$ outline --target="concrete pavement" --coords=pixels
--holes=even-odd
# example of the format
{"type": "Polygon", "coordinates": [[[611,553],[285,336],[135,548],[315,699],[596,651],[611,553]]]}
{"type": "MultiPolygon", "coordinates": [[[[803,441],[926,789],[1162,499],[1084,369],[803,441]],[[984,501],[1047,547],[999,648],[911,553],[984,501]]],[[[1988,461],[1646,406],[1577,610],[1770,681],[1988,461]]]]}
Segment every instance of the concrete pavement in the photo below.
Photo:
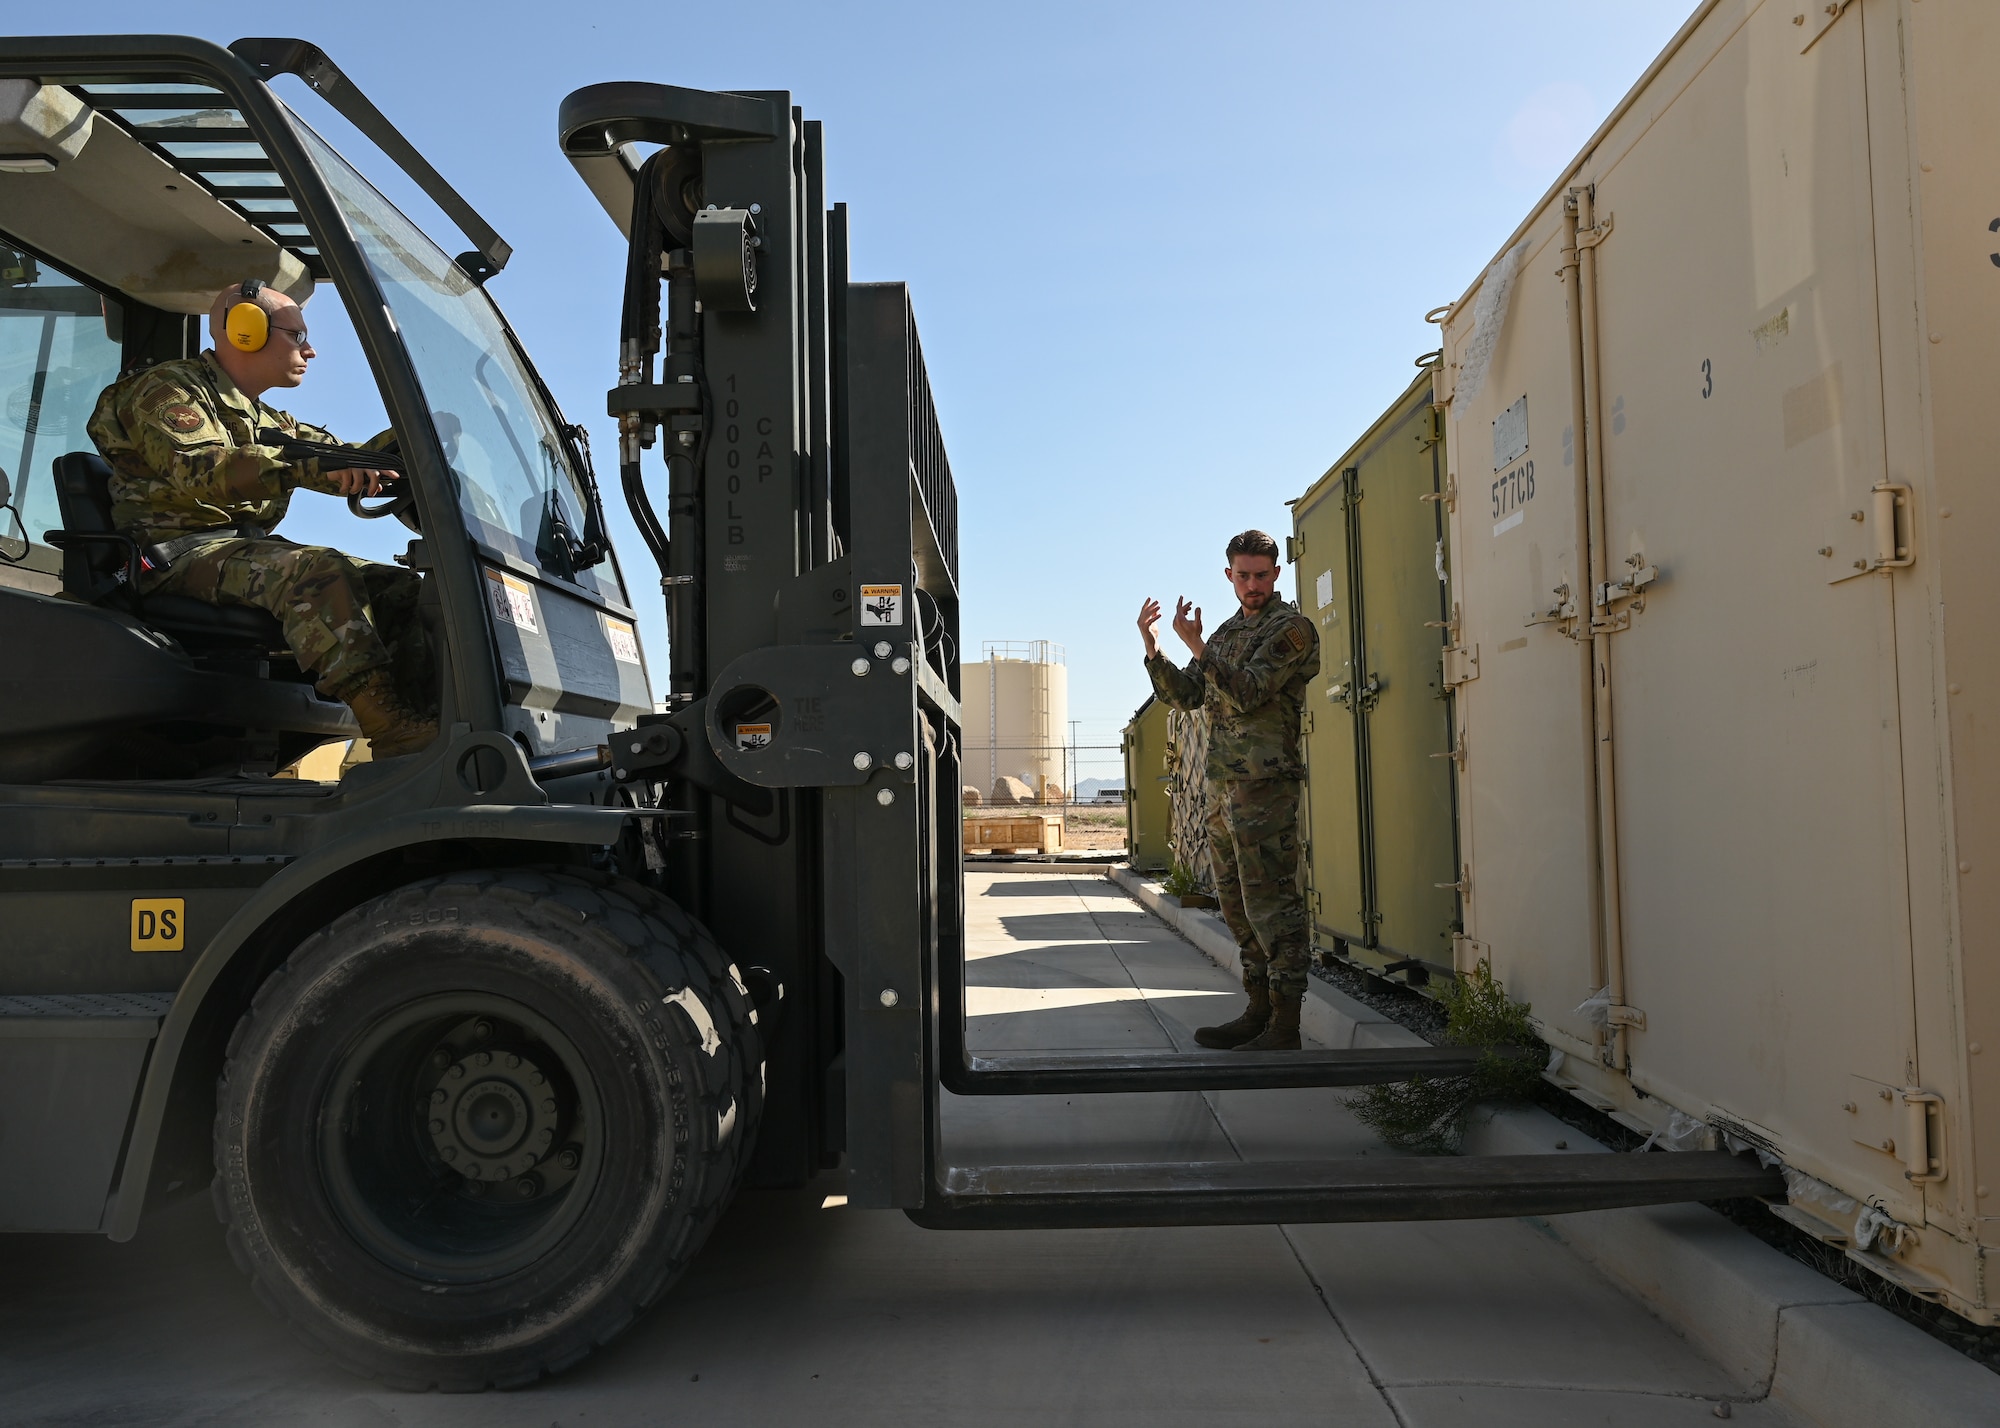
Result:
{"type": "MultiPolygon", "coordinates": [[[[1716,1404],[1758,1427],[1799,1423],[1668,1328],[1551,1236],[1527,1222],[947,1234],[919,1230],[899,1215],[846,1210],[831,1176],[800,1191],[743,1194],[686,1280],[618,1341],[561,1379],[522,1392],[461,1397],[384,1392],[332,1368],[270,1323],[230,1264],[204,1202],[184,1205],[148,1223],[130,1246],[79,1237],[20,1238],[0,1247],[0,1421],[10,1424],[290,1424],[596,1428],[653,1423],[758,1424],[1384,1425],[1388,1428],[1611,1424],[1631,1428],[1716,1422],[1716,1404]]],[[[1230,979],[1099,876],[977,870],[968,880],[972,1044],[982,1050],[1190,1047],[1192,1027],[1234,1013],[1230,979]]],[[[1389,1153],[1340,1106],[1340,1091],[1299,1090],[1079,1098],[975,1098],[946,1104],[947,1151],[959,1162],[1261,1158],[1389,1153]]]]}

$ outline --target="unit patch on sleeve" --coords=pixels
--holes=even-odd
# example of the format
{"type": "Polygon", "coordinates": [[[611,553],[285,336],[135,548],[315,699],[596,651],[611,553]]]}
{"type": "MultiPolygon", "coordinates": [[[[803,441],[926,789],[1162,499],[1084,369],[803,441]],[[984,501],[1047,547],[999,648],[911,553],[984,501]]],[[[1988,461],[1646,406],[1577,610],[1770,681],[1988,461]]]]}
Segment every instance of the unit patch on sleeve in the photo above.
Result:
{"type": "Polygon", "coordinates": [[[171,430],[184,434],[198,430],[206,423],[206,418],[197,408],[185,403],[174,403],[164,408],[161,413],[161,421],[171,430]]]}
{"type": "Polygon", "coordinates": [[[1296,654],[1303,654],[1308,649],[1310,641],[1308,636],[1297,622],[1288,625],[1283,634],[1283,639],[1287,646],[1296,654]]]}

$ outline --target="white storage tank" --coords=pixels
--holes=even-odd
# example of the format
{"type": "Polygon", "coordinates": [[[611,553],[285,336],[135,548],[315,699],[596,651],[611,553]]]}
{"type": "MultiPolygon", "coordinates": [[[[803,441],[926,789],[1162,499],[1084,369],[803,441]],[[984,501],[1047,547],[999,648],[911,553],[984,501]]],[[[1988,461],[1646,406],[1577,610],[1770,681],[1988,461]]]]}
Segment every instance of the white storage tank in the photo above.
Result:
{"type": "Polygon", "coordinates": [[[2000,196],[2000,6],[1980,0],[1864,0],[1808,5],[1710,0],[1446,318],[1436,396],[1447,405],[1452,646],[1445,667],[1458,709],[1461,970],[1485,956],[1563,1054],[1553,1076],[1613,1115],[1681,1146],[1719,1138],[1756,1145],[1794,1171],[1789,1217],[1907,1286],[1983,1323],[2000,1319],[1985,1257],[2000,1246],[2000,790],[1994,771],[2000,696],[2000,196]]]}
{"type": "Polygon", "coordinates": [[[1036,802],[1061,801],[1068,782],[1066,737],[1068,729],[1067,673],[1064,647],[1048,641],[985,641],[980,662],[962,669],[963,749],[962,769],[965,783],[979,787],[989,799],[1003,779],[1016,779],[1036,802]]]}

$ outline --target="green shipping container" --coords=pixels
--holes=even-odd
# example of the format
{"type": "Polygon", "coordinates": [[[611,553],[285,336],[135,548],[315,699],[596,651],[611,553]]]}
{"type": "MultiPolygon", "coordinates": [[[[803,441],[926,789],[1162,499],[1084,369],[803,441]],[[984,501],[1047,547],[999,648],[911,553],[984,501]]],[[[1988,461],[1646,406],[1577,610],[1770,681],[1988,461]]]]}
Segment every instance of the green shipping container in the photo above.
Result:
{"type": "Polygon", "coordinates": [[[1172,819],[1169,785],[1171,773],[1168,761],[1168,707],[1150,696],[1127,725],[1122,738],[1128,826],[1128,861],[1134,871],[1165,872],[1170,866],[1169,836],[1172,819]]]}
{"type": "Polygon", "coordinates": [[[1455,838],[1453,709],[1441,668],[1450,616],[1440,495],[1445,469],[1443,440],[1427,368],[1353,447],[1295,503],[1291,549],[1299,606],[1320,626],[1322,670],[1310,693],[1305,720],[1307,879],[1317,947],[1421,981],[1453,971],[1453,934],[1461,930],[1455,838]]]}

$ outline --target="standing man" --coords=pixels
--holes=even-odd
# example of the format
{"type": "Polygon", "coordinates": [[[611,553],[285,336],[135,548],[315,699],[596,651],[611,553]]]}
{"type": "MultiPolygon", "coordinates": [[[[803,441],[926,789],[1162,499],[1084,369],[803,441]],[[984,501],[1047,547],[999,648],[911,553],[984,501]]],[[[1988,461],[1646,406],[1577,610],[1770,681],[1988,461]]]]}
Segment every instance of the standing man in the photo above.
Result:
{"type": "Polygon", "coordinates": [[[1153,688],[1163,701],[1186,712],[1205,707],[1209,715],[1206,794],[1211,855],[1221,910],[1238,944],[1249,1008],[1231,1023],[1196,1030],[1197,1043],[1219,1049],[1296,1050],[1309,955],[1309,926],[1299,885],[1298,808],[1302,767],[1299,744],[1306,688],[1319,669],[1318,636],[1312,621],[1276,594],[1279,549],[1269,534],[1250,529],[1228,541],[1226,573],[1241,608],[1204,642],[1201,610],[1178,598],[1173,627],[1194,658],[1181,670],[1158,651],[1154,629],[1163,612],[1157,599],[1145,600],[1138,620],[1153,688]]]}
{"type": "Polygon", "coordinates": [[[332,436],[262,402],[265,391],[299,387],[315,354],[298,303],[253,278],[218,293],[209,316],[214,349],[131,373],[102,392],[87,430],[111,469],[113,520],[157,560],[142,579],[142,593],[172,593],[213,604],[260,607],[276,617],[301,668],[314,673],[320,693],[348,703],[377,760],[418,751],[437,737],[435,664],[416,612],[420,578],[413,572],[361,560],[330,548],[300,545],[274,535],[296,488],[343,496],[374,496],[394,473],[360,466],[323,471],[318,456],[294,461],[277,442],[289,439],[336,445],[332,436]]]}

